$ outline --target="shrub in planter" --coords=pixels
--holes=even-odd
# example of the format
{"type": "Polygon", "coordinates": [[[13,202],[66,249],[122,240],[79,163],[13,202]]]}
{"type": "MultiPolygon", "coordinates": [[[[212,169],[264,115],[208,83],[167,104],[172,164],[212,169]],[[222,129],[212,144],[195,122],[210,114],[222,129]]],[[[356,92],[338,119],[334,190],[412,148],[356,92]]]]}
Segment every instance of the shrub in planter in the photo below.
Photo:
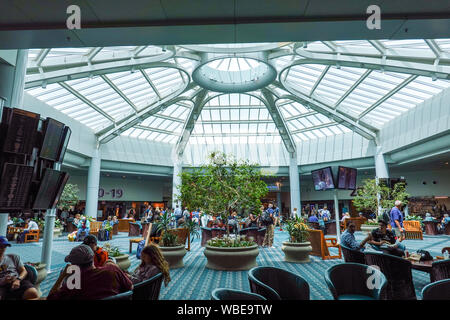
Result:
{"type": "Polygon", "coordinates": [[[302,263],[310,261],[309,255],[312,249],[309,240],[308,242],[309,233],[309,229],[305,221],[300,217],[296,217],[286,221],[285,227],[289,234],[289,240],[283,242],[282,250],[285,254],[285,261],[289,262],[302,263]]]}
{"type": "Polygon", "coordinates": [[[130,267],[131,263],[129,259],[129,255],[121,252],[118,246],[113,246],[108,242],[104,244],[103,249],[108,252],[108,257],[116,261],[115,262],[119,267],[121,269],[125,271],[130,267]]]}

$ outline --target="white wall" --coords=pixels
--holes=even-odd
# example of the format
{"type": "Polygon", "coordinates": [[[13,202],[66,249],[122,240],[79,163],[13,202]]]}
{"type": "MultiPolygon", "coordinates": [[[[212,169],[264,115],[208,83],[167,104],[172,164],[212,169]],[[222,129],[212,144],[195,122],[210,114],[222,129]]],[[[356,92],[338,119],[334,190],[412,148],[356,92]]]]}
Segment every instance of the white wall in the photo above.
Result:
{"type": "MultiPolygon", "coordinates": [[[[163,198],[164,181],[160,179],[143,177],[142,180],[132,179],[127,179],[107,177],[101,176],[99,187],[108,192],[112,189],[123,189],[123,196],[120,198],[113,198],[111,193],[99,199],[99,201],[161,201],[163,198]]],[[[80,190],[79,193],[79,199],[83,201],[86,200],[86,194],[87,176],[71,175],[68,182],[77,185],[80,190]]]]}

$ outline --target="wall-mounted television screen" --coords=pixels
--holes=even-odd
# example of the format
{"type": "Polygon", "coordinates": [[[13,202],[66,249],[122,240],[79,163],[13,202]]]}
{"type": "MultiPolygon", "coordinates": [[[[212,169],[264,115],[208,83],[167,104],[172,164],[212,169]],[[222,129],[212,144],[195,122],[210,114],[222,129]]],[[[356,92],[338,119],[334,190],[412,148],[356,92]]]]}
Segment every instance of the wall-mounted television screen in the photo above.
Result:
{"type": "Polygon", "coordinates": [[[57,162],[61,162],[62,163],[69,141],[71,134],[71,130],[67,125],[64,129],[64,132],[62,138],[62,143],[58,156],[57,162]]]}
{"type": "Polygon", "coordinates": [[[344,189],[355,190],[356,188],[357,169],[339,166],[338,171],[338,189],[344,189]]]}
{"type": "Polygon", "coordinates": [[[39,156],[41,158],[52,161],[56,161],[63,146],[64,131],[65,125],[62,123],[51,118],[48,118],[44,121],[43,126],[44,137],[42,145],[39,156]]]}
{"type": "Polygon", "coordinates": [[[318,191],[334,189],[335,187],[333,176],[332,172],[331,167],[326,167],[321,169],[315,170],[311,172],[315,190],[318,191]]]}
{"type": "Polygon", "coordinates": [[[40,115],[38,114],[19,109],[13,109],[9,119],[7,131],[3,147],[3,151],[5,152],[18,154],[31,155],[33,150],[35,137],[39,123],[40,115]]]}
{"type": "Polygon", "coordinates": [[[38,210],[42,210],[51,209],[54,203],[58,201],[62,191],[63,190],[59,190],[64,187],[66,181],[65,177],[67,173],[55,170],[48,168],[46,168],[43,175],[36,197],[33,203],[32,209],[38,210]],[[62,187],[61,185],[64,179],[64,184],[62,187]],[[56,197],[58,199],[55,201],[56,197]]]}
{"type": "Polygon", "coordinates": [[[0,180],[0,210],[5,210],[4,213],[7,210],[23,210],[26,206],[34,168],[31,166],[23,165],[19,164],[5,163],[0,180]]]}

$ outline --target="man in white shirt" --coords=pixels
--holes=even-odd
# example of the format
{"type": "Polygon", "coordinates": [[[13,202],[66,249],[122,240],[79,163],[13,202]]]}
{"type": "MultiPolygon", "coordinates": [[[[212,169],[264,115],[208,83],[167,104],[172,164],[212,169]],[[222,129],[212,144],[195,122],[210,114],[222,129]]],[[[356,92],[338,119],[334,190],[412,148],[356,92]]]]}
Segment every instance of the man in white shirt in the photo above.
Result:
{"type": "Polygon", "coordinates": [[[23,243],[25,239],[25,235],[31,231],[34,230],[39,230],[39,227],[37,223],[29,218],[28,217],[25,221],[28,225],[28,227],[24,229],[25,230],[21,233],[17,239],[18,244],[19,243],[23,243]]]}
{"type": "Polygon", "coordinates": [[[14,224],[14,223],[9,215],[8,214],[8,219],[7,226],[10,226],[14,224]]]}

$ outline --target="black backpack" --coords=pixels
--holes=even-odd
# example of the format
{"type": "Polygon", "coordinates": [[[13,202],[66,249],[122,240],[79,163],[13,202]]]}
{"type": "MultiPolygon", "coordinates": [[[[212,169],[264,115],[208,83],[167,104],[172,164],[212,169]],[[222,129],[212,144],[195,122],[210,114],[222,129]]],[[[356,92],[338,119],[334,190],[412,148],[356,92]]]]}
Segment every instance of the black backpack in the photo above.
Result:
{"type": "Polygon", "coordinates": [[[262,224],[266,226],[271,224],[273,223],[273,219],[267,211],[266,211],[262,214],[261,219],[262,224]]]}
{"type": "Polygon", "coordinates": [[[101,229],[99,230],[98,231],[97,240],[100,241],[105,241],[110,240],[106,238],[106,230],[102,229],[101,229]]]}

